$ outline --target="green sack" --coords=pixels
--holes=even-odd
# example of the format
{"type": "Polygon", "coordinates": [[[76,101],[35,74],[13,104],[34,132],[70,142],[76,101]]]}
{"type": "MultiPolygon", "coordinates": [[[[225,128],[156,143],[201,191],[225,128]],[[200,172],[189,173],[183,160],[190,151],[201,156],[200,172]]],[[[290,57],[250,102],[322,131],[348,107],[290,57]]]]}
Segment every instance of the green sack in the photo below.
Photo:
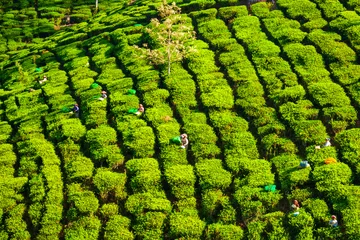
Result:
{"type": "Polygon", "coordinates": [[[265,188],[265,191],[269,191],[274,192],[276,191],[276,185],[269,185],[265,186],[264,190],[265,188]]]}
{"type": "Polygon", "coordinates": [[[142,24],[136,24],[133,26],[138,27],[142,26],[142,24]]]}
{"type": "Polygon", "coordinates": [[[128,92],[129,95],[135,95],[136,94],[136,90],[132,89],[129,89],[128,92]]]}
{"type": "Polygon", "coordinates": [[[66,113],[70,112],[71,110],[71,109],[67,107],[63,107],[61,110],[61,112],[66,113]]]}
{"type": "Polygon", "coordinates": [[[43,70],[40,68],[35,68],[35,72],[41,72],[43,70]]]}
{"type": "Polygon", "coordinates": [[[94,83],[90,85],[90,87],[91,89],[95,89],[99,87],[100,86],[96,83],[94,83]]]}
{"type": "Polygon", "coordinates": [[[128,110],[128,113],[133,114],[134,114],[139,110],[136,108],[132,108],[128,110]]]}
{"type": "Polygon", "coordinates": [[[172,137],[171,142],[177,144],[181,144],[181,137],[179,136],[173,138],[172,137]]]}

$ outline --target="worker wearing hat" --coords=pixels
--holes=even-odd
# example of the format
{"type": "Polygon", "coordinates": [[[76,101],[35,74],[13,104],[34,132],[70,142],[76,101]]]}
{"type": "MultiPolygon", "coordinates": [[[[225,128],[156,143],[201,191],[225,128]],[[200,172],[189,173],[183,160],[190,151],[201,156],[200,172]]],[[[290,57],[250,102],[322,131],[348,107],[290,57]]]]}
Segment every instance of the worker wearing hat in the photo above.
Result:
{"type": "Polygon", "coordinates": [[[102,101],[103,100],[107,98],[107,92],[103,90],[102,92],[101,90],[101,97],[98,99],[102,101]]]}
{"type": "Polygon", "coordinates": [[[189,142],[187,136],[188,138],[187,134],[183,133],[185,134],[182,134],[180,135],[181,139],[181,148],[185,149],[187,147],[189,142]]]}
{"type": "Polygon", "coordinates": [[[333,227],[337,227],[338,225],[338,220],[337,222],[336,217],[337,216],[333,215],[332,214],[331,219],[329,222],[329,225],[333,227]]]}

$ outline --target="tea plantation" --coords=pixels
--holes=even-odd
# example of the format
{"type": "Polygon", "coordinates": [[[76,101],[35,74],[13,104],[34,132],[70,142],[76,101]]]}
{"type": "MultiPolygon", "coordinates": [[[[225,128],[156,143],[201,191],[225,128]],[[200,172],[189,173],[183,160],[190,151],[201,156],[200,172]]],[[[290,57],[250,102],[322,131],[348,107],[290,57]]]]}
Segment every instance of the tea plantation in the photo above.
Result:
{"type": "Polygon", "coordinates": [[[0,239],[38,239],[95,240],[166,239],[269,240],[360,239],[360,81],[360,0],[283,0],[254,3],[250,7],[242,0],[176,0],[176,5],[181,8],[180,21],[171,26],[175,32],[183,27],[196,36],[177,43],[188,50],[181,60],[170,62],[171,74],[167,64],[153,64],[143,52],[154,53],[165,50],[161,40],[151,33],[154,18],[161,20],[159,13],[163,0],[99,0],[99,9],[95,10],[95,1],[81,0],[9,0],[0,3],[0,239]],[[184,149],[170,140],[185,132],[190,144],[184,149]],[[129,111],[137,108],[142,103],[146,111],[138,116],[129,111]],[[70,113],[71,109],[77,103],[80,109],[78,113],[70,113]],[[101,91],[106,91],[108,97],[100,101],[101,91]],[[335,218],[338,224],[330,225],[335,218]],[[303,167],[304,159],[309,165],[303,167]]]}

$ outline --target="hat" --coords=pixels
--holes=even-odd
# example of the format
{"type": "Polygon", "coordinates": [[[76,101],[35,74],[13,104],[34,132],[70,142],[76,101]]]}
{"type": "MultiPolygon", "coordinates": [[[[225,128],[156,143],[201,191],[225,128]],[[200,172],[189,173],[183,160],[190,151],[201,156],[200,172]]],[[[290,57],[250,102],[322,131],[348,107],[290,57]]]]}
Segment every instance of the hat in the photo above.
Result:
{"type": "Polygon", "coordinates": [[[106,91],[101,91],[101,93],[106,93],[106,91]]]}
{"type": "Polygon", "coordinates": [[[336,219],[336,216],[334,215],[331,216],[332,219],[336,219]]]}
{"type": "Polygon", "coordinates": [[[330,138],[326,138],[327,141],[330,141],[330,138]]]}
{"type": "Polygon", "coordinates": [[[182,137],[187,138],[187,134],[181,134],[182,137]]]}

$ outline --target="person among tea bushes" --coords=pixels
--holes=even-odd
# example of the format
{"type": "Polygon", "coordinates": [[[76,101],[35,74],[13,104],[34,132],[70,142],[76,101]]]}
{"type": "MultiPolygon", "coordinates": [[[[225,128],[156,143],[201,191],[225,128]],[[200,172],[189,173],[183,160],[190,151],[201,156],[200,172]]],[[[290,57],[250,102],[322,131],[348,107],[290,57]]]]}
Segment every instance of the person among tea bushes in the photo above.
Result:
{"type": "Polygon", "coordinates": [[[75,114],[75,118],[76,116],[78,119],[79,115],[79,108],[78,104],[75,104],[73,108],[70,110],[73,110],[69,113],[71,114],[75,114]]]}
{"type": "Polygon", "coordinates": [[[98,99],[102,101],[103,100],[107,98],[107,94],[106,91],[101,91],[101,97],[98,99]]]}
{"type": "Polygon", "coordinates": [[[338,225],[338,220],[337,222],[336,217],[337,216],[333,215],[332,214],[331,219],[329,222],[329,225],[333,227],[337,227],[338,225]]]}
{"type": "Polygon", "coordinates": [[[311,166],[310,165],[307,160],[303,160],[300,162],[300,166],[298,167],[302,168],[306,168],[311,166]]]}
{"type": "Polygon", "coordinates": [[[144,108],[142,104],[139,104],[139,106],[138,110],[135,114],[139,116],[143,113],[144,113],[144,108]]]}
{"type": "Polygon", "coordinates": [[[292,210],[294,211],[298,211],[300,207],[300,206],[297,200],[294,200],[292,205],[291,206],[292,210]]]}
{"type": "MultiPolygon", "coordinates": [[[[326,138],[326,142],[324,143],[322,147],[328,147],[331,146],[330,138],[326,138]]],[[[321,148],[320,146],[315,146],[315,149],[318,150],[321,148]]]]}
{"type": "Polygon", "coordinates": [[[331,138],[326,138],[326,142],[324,143],[323,147],[327,147],[331,146],[330,139],[331,138]]]}
{"type": "Polygon", "coordinates": [[[187,136],[187,134],[182,134],[180,135],[181,139],[181,148],[184,149],[188,146],[189,142],[187,136]]]}
{"type": "Polygon", "coordinates": [[[39,83],[42,84],[47,81],[47,77],[48,76],[44,75],[43,80],[40,80],[39,83]]]}

